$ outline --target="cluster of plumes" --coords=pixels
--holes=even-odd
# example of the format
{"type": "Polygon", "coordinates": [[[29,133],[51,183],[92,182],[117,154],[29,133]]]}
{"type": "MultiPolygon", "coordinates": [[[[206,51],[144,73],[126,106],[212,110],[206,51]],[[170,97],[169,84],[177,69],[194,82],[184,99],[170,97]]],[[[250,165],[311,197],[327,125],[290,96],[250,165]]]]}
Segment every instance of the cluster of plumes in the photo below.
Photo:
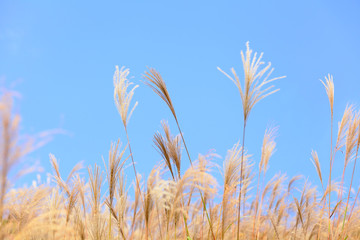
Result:
{"type": "MultiPolygon", "coordinates": [[[[182,172],[181,178],[173,179],[165,160],[153,168],[147,179],[141,182],[141,193],[135,188],[135,197],[129,196],[122,167],[127,157],[121,155],[124,149],[117,149],[117,144],[112,145],[109,156],[109,161],[106,165],[106,174],[97,166],[88,169],[87,182],[78,164],[64,181],[58,171],[59,167],[55,157],[51,156],[54,172],[52,176],[57,186],[42,184],[26,188],[13,189],[7,193],[1,232],[5,239],[160,239],[185,239],[188,231],[192,239],[211,239],[211,234],[197,189],[201,190],[205,198],[216,239],[234,239],[236,232],[236,212],[238,188],[238,172],[240,165],[241,148],[238,143],[227,153],[222,170],[224,186],[219,186],[213,174],[215,161],[211,155],[199,157],[190,168],[182,172]],[[141,197],[145,198],[145,204],[141,205],[141,197]],[[184,223],[184,216],[187,221],[187,230],[184,223]],[[114,178],[110,177],[110,173],[114,173],[114,178]]],[[[322,198],[316,188],[301,177],[297,176],[287,181],[286,176],[279,174],[267,181],[263,178],[255,180],[255,167],[251,155],[245,154],[245,181],[243,191],[245,205],[240,232],[242,239],[323,239],[328,237],[328,225],[322,198]],[[257,191],[253,189],[259,181],[257,191]]],[[[352,211],[352,218],[347,222],[344,232],[352,239],[357,239],[360,235],[358,228],[360,209],[357,204],[352,211]]],[[[344,214],[344,207],[338,206],[337,217],[332,219],[334,236],[340,235],[344,214]]],[[[340,187],[336,190],[340,193],[340,187]]]]}
{"type": "MultiPolygon", "coordinates": [[[[359,190],[353,192],[354,176],[360,143],[360,113],[352,106],[347,107],[339,124],[336,143],[331,148],[329,184],[325,183],[317,151],[311,151],[312,160],[321,183],[321,190],[311,184],[301,176],[296,176],[288,180],[285,175],[277,174],[269,179],[266,174],[276,147],[277,127],[268,128],[265,132],[260,152],[262,157],[254,158],[244,149],[244,143],[238,142],[228,152],[220,168],[215,154],[199,155],[196,161],[191,160],[168,90],[160,74],[152,68],[144,76],[146,83],[166,102],[174,117],[179,131],[178,135],[173,135],[167,122],[161,122],[163,132],[155,133],[153,141],[155,148],[161,156],[161,162],[154,167],[146,179],[136,174],[136,182],[127,186],[125,179],[124,169],[130,156],[135,170],[135,166],[129,143],[123,148],[119,140],[110,146],[108,161],[103,160],[105,172],[97,165],[88,168],[86,176],[81,163],[75,165],[66,179],[61,176],[58,161],[54,155],[49,155],[53,170],[52,179],[54,184],[42,183],[40,179],[30,187],[9,189],[9,175],[12,168],[33,146],[28,142],[19,142],[17,134],[20,116],[11,114],[11,98],[6,94],[0,101],[1,123],[1,177],[0,206],[1,212],[0,239],[195,239],[360,239],[360,206],[358,202],[359,190]],[[340,182],[333,182],[331,175],[331,168],[336,155],[343,153],[344,166],[340,182]],[[353,161],[350,187],[345,188],[345,174],[348,167],[353,161]],[[182,153],[184,146],[191,165],[185,170],[182,153]],[[237,210],[241,204],[241,225],[237,210]],[[220,171],[222,179],[218,177],[220,171]]],[[[246,55],[242,54],[245,73],[245,87],[241,86],[240,81],[234,70],[235,82],[239,89],[243,104],[245,122],[255,102],[274,92],[271,88],[261,89],[265,84],[279,78],[268,79],[271,73],[270,64],[260,70],[262,54],[256,59],[256,52],[251,62],[251,51],[248,44],[246,55]]],[[[128,79],[129,69],[116,67],[114,78],[114,97],[129,141],[126,128],[131,114],[136,104],[129,113],[130,103],[136,86],[128,92],[127,88],[132,84],[128,79]]],[[[333,79],[330,75],[325,78],[324,85],[329,99],[331,111],[331,122],[333,118],[334,88],[333,79]]]]}
{"type": "Polygon", "coordinates": [[[173,137],[170,132],[170,129],[167,123],[163,121],[161,124],[164,132],[164,134],[166,136],[162,136],[159,132],[154,135],[154,143],[157,148],[158,152],[160,153],[164,160],[172,176],[173,180],[182,178],[181,177],[180,173],[181,169],[181,139],[180,135],[173,137]]]}
{"type": "Polygon", "coordinates": [[[1,235],[6,239],[143,239],[147,238],[154,239],[165,239],[182,238],[186,235],[182,217],[185,216],[190,225],[195,224],[188,227],[191,234],[196,233],[196,226],[203,225],[203,231],[206,232],[206,225],[201,223],[203,214],[199,209],[201,203],[198,196],[194,190],[198,187],[207,197],[210,202],[216,195],[216,179],[210,175],[210,169],[209,158],[202,156],[188,169],[182,174],[181,179],[174,180],[168,178],[168,168],[162,163],[151,171],[147,181],[141,182],[141,193],[135,188],[135,199],[131,202],[122,169],[126,158],[122,157],[121,153],[117,153],[117,148],[112,147],[109,162],[106,167],[106,175],[96,164],[94,168],[88,167],[87,182],[83,176],[83,171],[76,166],[64,181],[58,171],[59,167],[56,158],[51,155],[54,172],[52,178],[56,183],[56,187],[39,183],[35,186],[21,189],[14,189],[8,192],[4,206],[4,216],[2,220],[1,235]],[[141,204],[140,197],[145,198],[145,205],[141,204]],[[118,164],[112,164],[114,154],[118,164]],[[115,173],[112,179],[110,173],[115,173]],[[150,231],[146,232],[147,227],[150,231]]]}

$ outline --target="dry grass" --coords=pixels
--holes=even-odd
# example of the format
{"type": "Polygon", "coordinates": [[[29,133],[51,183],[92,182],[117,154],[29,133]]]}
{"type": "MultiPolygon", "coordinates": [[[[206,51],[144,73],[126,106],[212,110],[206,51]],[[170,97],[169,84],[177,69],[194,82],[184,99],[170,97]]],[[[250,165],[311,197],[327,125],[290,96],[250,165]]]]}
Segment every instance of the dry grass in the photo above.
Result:
{"type": "MultiPolygon", "coordinates": [[[[244,72],[244,86],[233,68],[234,79],[224,72],[236,85],[240,93],[243,109],[243,124],[242,141],[237,143],[229,151],[220,169],[213,159],[215,154],[201,155],[195,160],[191,158],[168,89],[160,73],[153,68],[144,74],[145,82],[168,106],[178,127],[178,133],[173,136],[167,123],[162,121],[162,131],[155,133],[153,142],[163,161],[156,165],[146,179],[137,174],[127,128],[131,114],[137,103],[129,110],[136,86],[129,90],[131,84],[128,80],[129,70],[117,67],[114,76],[114,97],[116,106],[120,114],[127,138],[127,145],[123,148],[119,140],[110,146],[108,161],[104,160],[105,172],[97,165],[88,168],[87,176],[82,177],[82,164],[76,164],[67,177],[63,178],[60,173],[60,167],[54,155],[49,155],[53,170],[51,185],[39,182],[30,187],[18,188],[9,188],[11,171],[17,163],[37,145],[32,139],[20,143],[18,133],[20,116],[12,113],[12,97],[5,93],[0,101],[1,128],[0,151],[0,212],[1,216],[0,239],[185,239],[360,239],[360,209],[358,201],[359,189],[354,180],[360,144],[360,113],[352,105],[346,108],[338,127],[335,145],[330,140],[329,179],[325,180],[326,173],[322,171],[319,157],[316,151],[311,151],[311,159],[322,185],[318,189],[299,175],[288,180],[286,176],[277,174],[268,181],[266,175],[269,163],[276,149],[276,127],[267,129],[263,139],[260,159],[254,159],[245,149],[245,132],[250,113],[255,104],[265,97],[277,91],[264,85],[280,78],[271,78],[272,69],[270,63],[263,67],[262,55],[253,54],[247,42],[246,54],[242,53],[244,72]],[[133,182],[134,196],[130,196],[123,171],[128,158],[131,158],[136,180],[133,182]],[[341,154],[344,160],[342,175],[334,179],[331,174],[334,158],[341,154]],[[183,169],[183,146],[191,164],[188,169],[183,169]],[[214,171],[220,171],[223,177],[223,185],[218,184],[214,171]],[[351,180],[348,187],[345,178],[349,166],[351,171],[351,180]]],[[[334,111],[334,85],[332,76],[328,75],[323,83],[330,103],[330,119],[332,127],[334,111]]]]}
{"type": "Polygon", "coordinates": [[[252,56],[252,51],[249,46],[249,42],[246,43],[247,49],[245,55],[241,50],[241,55],[243,64],[244,74],[244,87],[241,86],[240,79],[233,67],[231,70],[234,76],[235,80],[229,75],[219,68],[218,69],[234,82],[238,89],[240,93],[242,103],[243,111],[243,116],[242,153],[241,159],[240,176],[239,183],[240,189],[238,197],[238,204],[237,235],[237,240],[239,240],[240,236],[241,210],[241,205],[243,205],[243,213],[244,215],[245,201],[242,201],[242,195],[243,191],[242,188],[244,180],[244,168],[243,164],[244,160],[245,139],[246,127],[249,116],[252,109],[260,100],[278,91],[278,89],[272,90],[274,86],[272,85],[264,89],[265,85],[279,79],[284,78],[284,76],[282,77],[269,78],[274,69],[270,67],[271,65],[270,61],[266,66],[262,68],[265,63],[261,61],[263,54],[262,52],[258,58],[256,51],[252,56]]]}

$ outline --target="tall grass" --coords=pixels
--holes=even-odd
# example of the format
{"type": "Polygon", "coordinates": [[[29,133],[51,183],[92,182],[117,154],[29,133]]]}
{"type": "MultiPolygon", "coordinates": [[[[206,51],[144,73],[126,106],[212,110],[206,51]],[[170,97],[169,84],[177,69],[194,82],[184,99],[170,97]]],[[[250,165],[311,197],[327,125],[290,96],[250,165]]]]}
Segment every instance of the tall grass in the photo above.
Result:
{"type": "Polygon", "coordinates": [[[175,108],[164,80],[158,71],[150,68],[144,75],[145,83],[164,101],[171,111],[178,130],[174,135],[166,121],[161,122],[162,130],[154,134],[153,143],[163,160],[155,164],[147,179],[138,174],[127,128],[130,117],[137,104],[130,108],[136,85],[130,90],[129,69],[116,67],[114,78],[114,100],[125,131],[127,144],[123,148],[119,140],[110,146],[108,161],[104,160],[105,172],[97,165],[88,168],[84,177],[82,164],[76,164],[65,179],[60,173],[60,167],[55,156],[50,154],[50,159],[53,169],[51,184],[38,182],[29,187],[10,188],[12,169],[35,146],[33,141],[21,142],[18,133],[20,116],[12,112],[12,97],[5,93],[0,100],[1,127],[0,152],[0,217],[0,239],[184,239],[360,239],[360,206],[358,201],[359,189],[355,177],[360,144],[360,112],[350,105],[345,110],[342,118],[338,125],[336,141],[333,141],[334,97],[333,77],[328,74],[323,82],[330,104],[331,138],[329,142],[330,155],[328,181],[322,169],[317,151],[308,151],[322,186],[318,188],[299,175],[288,179],[286,175],[277,174],[268,181],[267,170],[272,156],[275,152],[277,127],[265,129],[259,160],[246,151],[246,128],[251,110],[261,100],[277,91],[273,85],[267,84],[283,77],[271,77],[272,71],[271,64],[264,65],[262,61],[263,54],[252,53],[248,42],[245,53],[241,53],[244,71],[242,80],[232,68],[233,77],[221,70],[229,78],[234,82],[240,93],[243,111],[242,133],[239,141],[229,150],[221,168],[215,163],[213,154],[191,156],[175,108]],[[129,159],[134,170],[133,195],[129,194],[123,168],[129,159]],[[344,159],[341,176],[333,176],[333,164],[335,157],[344,159]],[[214,171],[221,171],[223,185],[219,185],[214,171]],[[189,169],[183,169],[184,158],[190,161],[189,169]],[[350,184],[345,181],[349,168],[351,173],[350,184]],[[186,153],[185,158],[182,153],[184,148],[186,153]]]}

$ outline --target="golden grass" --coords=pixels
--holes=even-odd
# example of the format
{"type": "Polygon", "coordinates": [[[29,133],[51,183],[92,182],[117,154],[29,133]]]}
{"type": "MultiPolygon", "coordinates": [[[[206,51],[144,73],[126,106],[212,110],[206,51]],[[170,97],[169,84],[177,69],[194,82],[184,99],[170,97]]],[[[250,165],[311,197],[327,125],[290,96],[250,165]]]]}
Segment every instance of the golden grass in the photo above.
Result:
{"type": "MultiPolygon", "coordinates": [[[[268,181],[266,175],[269,163],[276,149],[276,138],[277,127],[266,129],[263,140],[260,159],[255,159],[245,150],[245,129],[251,110],[260,100],[277,91],[264,85],[283,77],[271,78],[271,63],[263,66],[262,55],[253,54],[248,43],[246,53],[241,53],[245,75],[243,84],[233,68],[234,79],[221,70],[228,77],[235,83],[240,93],[243,109],[242,141],[237,143],[229,151],[220,169],[213,160],[215,154],[201,155],[195,160],[190,155],[176,113],[175,108],[164,80],[158,71],[151,69],[144,74],[145,82],[168,106],[178,127],[178,133],[173,135],[167,122],[162,121],[162,131],[155,133],[153,143],[163,160],[155,165],[146,180],[137,174],[127,128],[131,114],[136,106],[136,102],[129,112],[133,95],[137,85],[129,89],[132,83],[128,80],[129,70],[117,67],[114,76],[114,99],[126,134],[127,145],[123,148],[119,140],[110,146],[108,161],[103,160],[105,167],[105,172],[97,165],[88,168],[87,177],[81,177],[82,164],[76,164],[67,177],[63,178],[60,173],[60,167],[54,155],[50,155],[50,161],[53,167],[52,184],[35,184],[31,187],[17,188],[9,188],[9,176],[11,171],[21,158],[30,152],[37,144],[32,140],[21,142],[18,133],[20,116],[12,113],[12,97],[8,94],[4,94],[0,101],[1,130],[0,149],[1,156],[0,197],[0,239],[202,239],[360,239],[360,206],[358,202],[359,188],[352,190],[356,183],[354,179],[360,144],[360,113],[352,106],[347,106],[338,127],[335,145],[330,140],[329,181],[325,180],[317,151],[311,151],[311,159],[321,183],[321,188],[312,185],[301,176],[295,176],[288,180],[286,176],[277,174],[268,181]],[[135,175],[133,186],[134,197],[128,193],[123,168],[130,157],[135,175]],[[336,182],[331,175],[335,155],[342,155],[344,160],[343,172],[336,182]],[[190,164],[189,169],[183,169],[182,147],[184,147],[190,164]],[[214,171],[220,171],[223,177],[223,185],[218,184],[214,171]],[[350,165],[352,172],[349,187],[344,180],[350,165]]],[[[329,74],[323,82],[330,104],[331,136],[333,135],[334,95],[333,77],[329,74]]]]}
{"type": "Polygon", "coordinates": [[[241,50],[241,55],[243,64],[244,74],[244,86],[242,87],[238,76],[236,72],[233,67],[231,70],[234,76],[235,80],[229,75],[219,68],[218,69],[234,82],[238,89],[240,93],[242,103],[243,111],[243,124],[242,145],[243,153],[242,151],[239,184],[240,188],[238,198],[238,204],[237,235],[237,240],[239,240],[240,236],[241,210],[241,205],[243,205],[243,213],[245,206],[245,201],[242,201],[242,193],[247,191],[242,191],[242,189],[244,178],[244,171],[243,160],[245,144],[246,127],[249,116],[252,109],[260,100],[278,91],[278,89],[272,90],[274,86],[272,85],[264,89],[265,85],[279,79],[284,78],[284,76],[282,77],[269,78],[274,69],[270,67],[271,65],[270,61],[265,67],[261,68],[265,63],[261,61],[263,54],[262,52],[258,58],[256,51],[252,56],[252,51],[249,46],[249,41],[245,44],[247,48],[245,56],[241,50]]]}

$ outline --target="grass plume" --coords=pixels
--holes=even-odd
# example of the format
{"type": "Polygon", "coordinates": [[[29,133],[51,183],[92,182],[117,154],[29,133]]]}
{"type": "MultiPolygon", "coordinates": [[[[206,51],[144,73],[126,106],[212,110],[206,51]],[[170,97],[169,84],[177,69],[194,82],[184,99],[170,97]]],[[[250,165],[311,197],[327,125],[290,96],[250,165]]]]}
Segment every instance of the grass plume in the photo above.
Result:
{"type": "MultiPolygon", "coordinates": [[[[268,84],[276,80],[280,79],[285,77],[279,77],[271,78],[270,76],[274,69],[272,69],[270,61],[266,66],[262,67],[265,63],[261,61],[263,54],[262,52],[257,58],[257,51],[252,56],[252,51],[249,46],[249,42],[246,43],[246,51],[245,55],[241,50],[241,55],[243,64],[244,74],[244,86],[241,85],[240,79],[233,67],[231,71],[234,76],[234,78],[222,70],[218,66],[218,70],[220,71],[231,80],[232,80],[237,87],[239,91],[241,98],[243,110],[243,127],[242,148],[244,153],[245,142],[245,135],[248,118],[253,107],[257,103],[262,99],[278,91],[278,89],[273,90],[274,86],[273,85],[265,87],[268,84]]],[[[237,239],[239,240],[240,233],[241,211],[242,182],[244,178],[243,175],[244,170],[243,163],[243,152],[242,154],[241,161],[239,185],[240,187],[238,205],[237,234],[237,239]]]]}

